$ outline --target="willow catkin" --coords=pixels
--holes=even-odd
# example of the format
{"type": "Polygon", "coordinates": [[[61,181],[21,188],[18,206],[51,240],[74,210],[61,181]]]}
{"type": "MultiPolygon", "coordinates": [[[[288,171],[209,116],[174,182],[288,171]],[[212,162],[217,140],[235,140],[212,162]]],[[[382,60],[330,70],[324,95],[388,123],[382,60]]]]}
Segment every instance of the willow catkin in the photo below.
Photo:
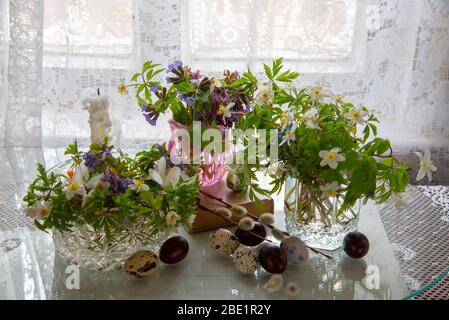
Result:
{"type": "Polygon", "coordinates": [[[269,226],[273,225],[275,221],[274,220],[274,215],[270,213],[263,213],[259,218],[259,222],[264,225],[269,225],[269,226]]]}
{"type": "Polygon", "coordinates": [[[231,209],[232,216],[233,216],[240,219],[247,215],[247,209],[241,206],[233,206],[231,209]]]}
{"type": "Polygon", "coordinates": [[[245,231],[249,231],[253,229],[254,227],[254,223],[253,219],[252,219],[248,217],[243,217],[239,222],[239,228],[245,231]]]}
{"type": "Polygon", "coordinates": [[[232,217],[232,214],[230,210],[226,208],[222,207],[221,208],[217,208],[215,211],[217,214],[224,218],[228,219],[232,217]]]}

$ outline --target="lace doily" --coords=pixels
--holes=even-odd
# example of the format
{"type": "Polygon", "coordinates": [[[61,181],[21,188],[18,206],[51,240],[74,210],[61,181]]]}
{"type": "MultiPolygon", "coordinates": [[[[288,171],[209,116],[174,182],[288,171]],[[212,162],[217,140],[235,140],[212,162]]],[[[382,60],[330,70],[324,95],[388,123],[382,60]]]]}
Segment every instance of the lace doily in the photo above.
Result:
{"type": "MultiPolygon", "coordinates": [[[[391,203],[383,205],[380,212],[385,228],[393,250],[402,270],[403,277],[411,291],[415,292],[424,287],[444,272],[449,265],[449,221],[448,217],[449,207],[449,187],[437,186],[410,187],[409,193],[411,198],[410,207],[402,211],[397,211],[391,203]]],[[[431,288],[418,295],[414,299],[449,299],[449,277],[445,277],[431,288]]]]}

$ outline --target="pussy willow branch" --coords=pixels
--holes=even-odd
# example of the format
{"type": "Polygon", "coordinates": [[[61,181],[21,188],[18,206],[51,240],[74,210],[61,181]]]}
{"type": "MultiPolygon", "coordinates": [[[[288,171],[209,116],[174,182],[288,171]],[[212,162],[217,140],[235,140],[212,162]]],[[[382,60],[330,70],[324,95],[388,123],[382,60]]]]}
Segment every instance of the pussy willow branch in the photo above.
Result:
{"type": "MultiPolygon", "coordinates": [[[[223,219],[229,223],[230,223],[237,226],[238,228],[239,224],[230,219],[227,218],[220,215],[213,210],[206,207],[200,204],[198,206],[202,209],[214,214],[215,215],[222,218],[223,219]]],[[[250,231],[246,231],[248,232],[252,235],[260,239],[273,243],[273,241],[254,233],[250,231]]]]}
{"type": "MultiPolygon", "coordinates": [[[[232,205],[228,203],[221,198],[212,195],[200,189],[200,192],[204,194],[206,196],[223,204],[228,207],[232,207],[232,205]]],[[[326,254],[315,248],[306,245],[306,247],[315,253],[323,256],[329,259],[333,259],[332,258],[331,256],[326,254]]],[[[251,215],[248,211],[247,215],[257,221],[258,219],[259,218],[252,214],[251,215]]],[[[272,230],[276,227],[267,224],[266,226],[272,230]]],[[[229,219],[227,219],[227,221],[234,224],[238,226],[238,224],[233,221],[229,219]]],[[[288,232],[281,230],[286,236],[291,236],[288,232]]],[[[206,210],[210,211],[212,210],[208,210],[206,207],[206,210]]],[[[214,211],[213,213],[217,215],[214,211]]],[[[200,207],[202,207],[201,204],[200,207]]],[[[268,238],[267,241],[269,241],[268,238]]]]}

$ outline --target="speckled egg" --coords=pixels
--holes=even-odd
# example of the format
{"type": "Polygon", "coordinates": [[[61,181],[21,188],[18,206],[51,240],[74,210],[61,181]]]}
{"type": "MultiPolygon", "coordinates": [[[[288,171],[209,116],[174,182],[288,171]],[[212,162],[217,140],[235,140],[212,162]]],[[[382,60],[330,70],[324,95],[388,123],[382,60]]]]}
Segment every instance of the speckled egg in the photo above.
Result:
{"type": "Polygon", "coordinates": [[[258,251],[253,249],[249,247],[241,246],[234,251],[233,258],[234,265],[238,271],[244,274],[250,274],[254,273],[259,265],[258,256],[258,251]]]}
{"type": "Polygon", "coordinates": [[[308,257],[308,249],[302,240],[297,237],[292,236],[288,236],[283,238],[281,242],[281,248],[284,252],[289,262],[295,264],[299,264],[307,261],[308,257]]]}
{"type": "Polygon", "coordinates": [[[226,229],[221,228],[212,232],[210,235],[209,240],[210,247],[217,252],[223,255],[229,255],[233,254],[235,250],[239,247],[240,243],[235,235],[230,231],[226,229]]]}
{"type": "Polygon", "coordinates": [[[149,275],[155,271],[158,263],[158,259],[157,255],[150,251],[144,250],[140,250],[131,255],[126,261],[124,266],[124,270],[128,275],[139,278],[144,277],[149,275]]]}

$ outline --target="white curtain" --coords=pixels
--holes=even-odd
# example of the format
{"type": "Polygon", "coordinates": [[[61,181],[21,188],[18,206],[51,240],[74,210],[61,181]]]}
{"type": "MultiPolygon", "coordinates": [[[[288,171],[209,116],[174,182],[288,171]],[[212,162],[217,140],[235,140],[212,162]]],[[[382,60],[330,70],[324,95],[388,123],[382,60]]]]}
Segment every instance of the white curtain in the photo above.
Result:
{"type": "Polygon", "coordinates": [[[125,147],[142,146],[168,137],[166,122],[162,118],[156,128],[150,128],[141,116],[133,99],[120,96],[115,89],[119,82],[128,78],[147,58],[163,64],[179,57],[194,68],[213,73],[228,68],[242,70],[248,65],[257,70],[261,63],[280,56],[285,57],[287,64],[301,72],[300,85],[318,84],[337,93],[342,93],[350,100],[362,103],[376,111],[383,122],[381,133],[392,139],[394,146],[410,164],[417,165],[412,151],[430,149],[439,169],[435,183],[449,183],[449,53],[449,1],[441,0],[213,0],[0,0],[0,146],[50,146],[61,147],[76,137],[86,145],[89,137],[88,115],[81,105],[82,98],[95,93],[98,88],[110,97],[112,107],[113,135],[118,144],[125,147]]]}

